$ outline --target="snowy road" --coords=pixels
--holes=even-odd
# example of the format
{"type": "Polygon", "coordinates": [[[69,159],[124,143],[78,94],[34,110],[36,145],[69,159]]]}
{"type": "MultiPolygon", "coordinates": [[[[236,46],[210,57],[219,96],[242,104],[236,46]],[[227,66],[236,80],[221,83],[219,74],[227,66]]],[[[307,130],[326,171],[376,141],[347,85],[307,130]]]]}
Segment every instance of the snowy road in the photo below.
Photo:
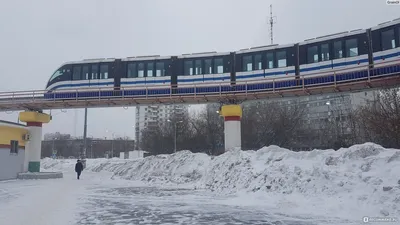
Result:
{"type": "Polygon", "coordinates": [[[228,197],[218,197],[209,192],[178,189],[162,189],[144,186],[135,182],[116,179],[110,179],[110,173],[93,173],[85,171],[81,180],[76,180],[75,175],[71,173],[64,173],[64,178],[55,180],[21,180],[0,182],[0,224],[21,225],[47,224],[51,225],[92,224],[218,224],[294,224],[298,225],[325,224],[351,224],[344,221],[305,217],[292,217],[286,214],[270,213],[271,209],[260,206],[252,206],[248,204],[225,204],[228,197]]]}

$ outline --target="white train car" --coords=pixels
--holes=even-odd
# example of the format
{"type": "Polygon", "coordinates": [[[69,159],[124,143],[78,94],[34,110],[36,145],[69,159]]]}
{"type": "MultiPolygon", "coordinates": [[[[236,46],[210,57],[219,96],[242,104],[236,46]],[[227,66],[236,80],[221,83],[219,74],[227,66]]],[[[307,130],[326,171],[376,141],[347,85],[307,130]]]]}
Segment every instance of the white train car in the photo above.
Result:
{"type": "Polygon", "coordinates": [[[391,71],[385,71],[388,72],[393,72],[398,71],[399,68],[394,67],[390,66],[399,62],[397,62],[400,58],[400,18],[395,20],[379,24],[379,25],[371,28],[372,44],[373,54],[372,52],[374,66],[375,70],[373,75],[379,75],[385,72],[379,68],[385,67],[391,71]]]}
{"type": "Polygon", "coordinates": [[[161,56],[157,55],[155,56],[147,56],[129,57],[122,60],[120,72],[120,86],[126,96],[135,96],[158,95],[169,95],[171,86],[172,61],[172,57],[168,56],[161,56]]]}

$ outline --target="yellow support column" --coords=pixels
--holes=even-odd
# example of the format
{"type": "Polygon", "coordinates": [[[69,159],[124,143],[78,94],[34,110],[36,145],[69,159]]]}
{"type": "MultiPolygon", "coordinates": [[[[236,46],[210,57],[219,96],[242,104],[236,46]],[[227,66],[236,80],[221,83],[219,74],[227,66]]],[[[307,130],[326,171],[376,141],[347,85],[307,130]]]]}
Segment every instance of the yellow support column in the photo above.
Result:
{"type": "Polygon", "coordinates": [[[29,130],[30,138],[26,145],[25,157],[24,164],[24,172],[28,171],[31,172],[40,172],[41,149],[42,129],[42,123],[49,123],[51,119],[50,115],[42,113],[29,111],[30,112],[22,112],[18,115],[21,122],[26,122],[29,130]]]}
{"type": "Polygon", "coordinates": [[[237,148],[241,149],[241,124],[242,110],[240,105],[225,105],[221,107],[220,115],[224,117],[224,135],[225,151],[233,150],[233,149],[237,148]]]}

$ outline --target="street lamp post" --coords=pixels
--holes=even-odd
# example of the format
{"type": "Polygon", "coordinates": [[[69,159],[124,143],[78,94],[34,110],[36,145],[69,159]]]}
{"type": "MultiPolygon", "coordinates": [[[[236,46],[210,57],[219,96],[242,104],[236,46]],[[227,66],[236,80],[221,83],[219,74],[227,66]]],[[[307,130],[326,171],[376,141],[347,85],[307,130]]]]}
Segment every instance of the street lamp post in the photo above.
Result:
{"type": "MultiPolygon", "coordinates": [[[[175,135],[174,142],[174,153],[176,153],[177,147],[177,125],[178,123],[182,123],[184,121],[178,121],[174,123],[174,131],[175,135]]],[[[172,121],[168,119],[167,121],[169,122],[173,122],[172,121]]]]}
{"type": "Polygon", "coordinates": [[[54,137],[53,136],[52,147],[52,154],[55,158],[56,157],[55,148],[55,140],[58,138],[54,137]]]}

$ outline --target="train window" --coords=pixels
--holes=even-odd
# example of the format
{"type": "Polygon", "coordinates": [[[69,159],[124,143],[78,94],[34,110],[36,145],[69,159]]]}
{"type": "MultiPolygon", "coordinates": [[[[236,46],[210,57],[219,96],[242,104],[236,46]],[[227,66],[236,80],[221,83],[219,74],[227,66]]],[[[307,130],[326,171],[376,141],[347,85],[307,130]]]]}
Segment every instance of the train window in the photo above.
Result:
{"type": "Polygon", "coordinates": [[[262,70],[262,55],[260,54],[256,54],[254,58],[255,70],[262,70]]]}
{"type": "Polygon", "coordinates": [[[145,65],[145,64],[141,62],[142,63],[138,63],[138,77],[144,77],[145,65]]]}
{"type": "Polygon", "coordinates": [[[185,60],[184,65],[184,75],[193,75],[193,61],[191,60],[185,60]]]}
{"type": "Polygon", "coordinates": [[[165,76],[165,72],[164,63],[162,62],[157,62],[156,65],[156,75],[157,77],[164,76],[165,76]]]}
{"type": "Polygon", "coordinates": [[[75,80],[80,80],[81,78],[81,66],[74,66],[73,69],[73,74],[72,79],[75,80]]]}
{"type": "Polygon", "coordinates": [[[98,65],[96,64],[94,65],[92,65],[91,70],[92,75],[91,79],[98,79],[98,65]]]}
{"type": "Polygon", "coordinates": [[[274,68],[274,58],[273,53],[267,53],[266,55],[267,65],[267,69],[271,69],[274,68]]]}
{"type": "Polygon", "coordinates": [[[312,47],[308,47],[307,54],[307,61],[308,65],[310,63],[315,63],[319,61],[318,48],[317,46],[310,46],[312,47]]]}
{"type": "Polygon", "coordinates": [[[138,77],[137,72],[136,63],[129,63],[128,66],[127,73],[128,71],[127,77],[130,78],[134,78],[138,77]]]}
{"type": "Polygon", "coordinates": [[[330,44],[321,44],[321,61],[326,61],[330,60],[329,45],[330,44]]]}
{"type": "Polygon", "coordinates": [[[346,45],[345,43],[346,49],[347,57],[351,57],[358,56],[358,52],[357,39],[353,38],[355,39],[352,39],[346,40],[346,45]]]}
{"type": "Polygon", "coordinates": [[[381,40],[382,50],[386,50],[395,48],[396,47],[395,42],[395,36],[394,29],[389,29],[391,30],[383,31],[382,30],[381,36],[381,40]]]}
{"type": "Polygon", "coordinates": [[[341,41],[338,41],[334,42],[334,59],[338,59],[343,58],[343,52],[342,43],[341,41]]]}
{"type": "Polygon", "coordinates": [[[202,65],[201,60],[195,60],[195,74],[197,75],[202,74],[202,65]]]}
{"type": "Polygon", "coordinates": [[[204,65],[205,70],[204,74],[212,74],[212,60],[210,59],[205,59],[204,61],[205,67],[204,65]]]}
{"type": "Polygon", "coordinates": [[[154,63],[152,62],[148,63],[147,64],[147,77],[153,77],[154,63]]]}
{"type": "Polygon", "coordinates": [[[217,58],[215,59],[214,60],[214,73],[219,74],[223,73],[224,72],[223,67],[223,59],[221,58],[217,58]]]}
{"type": "Polygon", "coordinates": [[[89,80],[89,66],[85,65],[87,66],[83,66],[82,71],[82,75],[83,79],[88,80],[89,80]]]}
{"type": "Polygon", "coordinates": [[[252,71],[252,56],[250,55],[248,56],[243,56],[243,64],[242,71],[252,71]]]}
{"type": "Polygon", "coordinates": [[[277,62],[278,68],[282,67],[286,67],[287,65],[287,60],[286,51],[284,50],[282,51],[280,51],[276,53],[277,62]]]}
{"type": "Polygon", "coordinates": [[[101,65],[100,68],[100,79],[108,79],[108,65],[101,65]]]}

